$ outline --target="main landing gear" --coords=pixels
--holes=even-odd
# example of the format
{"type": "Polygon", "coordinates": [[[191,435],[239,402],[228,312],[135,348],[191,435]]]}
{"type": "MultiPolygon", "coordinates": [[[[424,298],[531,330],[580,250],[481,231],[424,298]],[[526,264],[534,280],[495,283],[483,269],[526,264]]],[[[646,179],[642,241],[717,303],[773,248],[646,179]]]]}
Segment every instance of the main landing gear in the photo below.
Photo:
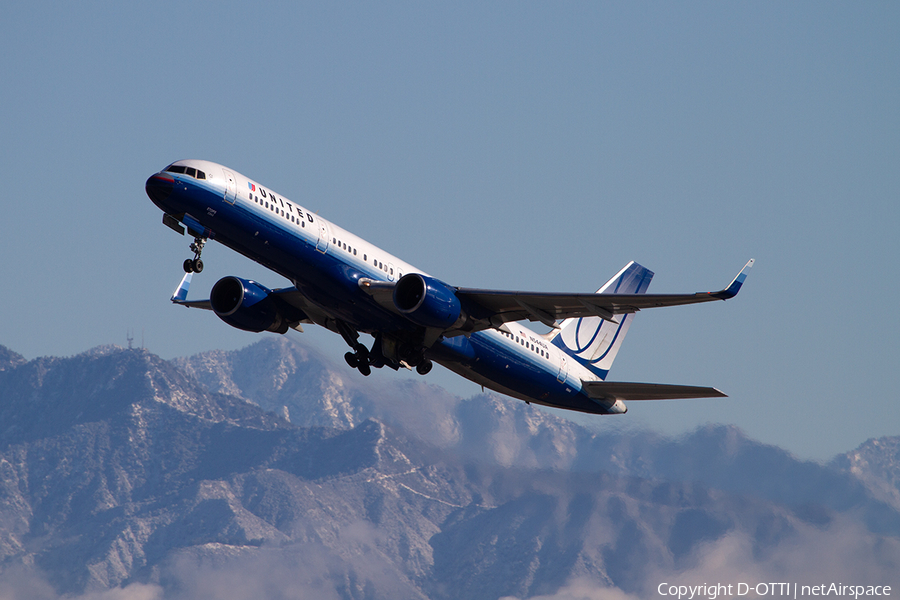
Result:
{"type": "Polygon", "coordinates": [[[370,353],[363,344],[358,342],[359,333],[342,321],[336,321],[338,331],[342,337],[354,351],[352,352],[347,352],[344,356],[346,362],[352,368],[358,369],[362,375],[367,376],[371,374],[371,365],[372,361],[370,353]]]}
{"type": "Polygon", "coordinates": [[[194,259],[186,259],[183,264],[183,268],[186,273],[199,273],[203,271],[204,266],[201,257],[202,250],[206,242],[206,239],[201,237],[195,237],[193,242],[190,246],[190,248],[194,253],[194,259]]]}
{"type": "Polygon", "coordinates": [[[345,360],[351,368],[355,368],[359,370],[362,375],[367,376],[371,374],[371,368],[369,363],[370,357],[368,350],[361,344],[355,344],[355,352],[347,352],[344,356],[345,360]]]}
{"type": "MultiPolygon", "coordinates": [[[[344,355],[345,360],[350,367],[358,370],[364,376],[371,375],[371,368],[380,368],[387,365],[396,370],[400,367],[399,359],[388,360],[382,350],[383,346],[383,340],[381,334],[377,335],[371,351],[358,341],[359,333],[344,322],[338,321],[337,326],[338,332],[353,350],[344,355]]],[[[404,357],[402,364],[416,367],[417,374],[424,375],[430,372],[433,366],[432,361],[424,358],[419,351],[414,357],[404,357]]]]}
{"type": "Polygon", "coordinates": [[[416,370],[419,375],[424,375],[428,374],[431,370],[433,366],[433,362],[427,359],[423,359],[420,363],[416,365],[416,370]]]}

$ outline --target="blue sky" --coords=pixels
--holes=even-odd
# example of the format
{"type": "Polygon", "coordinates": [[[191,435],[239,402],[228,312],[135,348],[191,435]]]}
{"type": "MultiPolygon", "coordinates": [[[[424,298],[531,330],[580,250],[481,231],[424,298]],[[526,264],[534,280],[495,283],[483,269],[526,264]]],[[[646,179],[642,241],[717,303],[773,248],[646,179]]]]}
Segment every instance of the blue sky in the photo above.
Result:
{"type": "MultiPolygon", "coordinates": [[[[758,260],[739,298],[726,303],[641,312],[609,377],[616,380],[715,385],[730,399],[631,404],[628,416],[594,420],[601,428],[649,427],[676,434],[708,422],[734,423],[757,439],[782,446],[802,457],[825,459],[878,435],[900,435],[898,281],[893,269],[900,250],[900,7],[895,3],[392,3],[89,3],[11,2],[5,5],[0,44],[2,172],[0,343],[28,357],[75,354],[100,344],[125,344],[127,331],[164,358],[252,344],[259,337],[228,328],[212,315],[169,305],[190,242],[165,228],[142,188],[147,177],[178,158],[203,158],[228,165],[454,285],[546,291],[592,291],[632,258],[656,272],[653,292],[689,292],[721,288],[751,256],[758,260]]],[[[278,287],[286,282],[218,245],[209,244],[192,294],[203,295],[220,276],[236,273],[278,287]]],[[[339,360],[344,346],[337,336],[309,328],[302,338],[339,360]]],[[[466,397],[480,389],[437,368],[428,378],[466,397]]]]}

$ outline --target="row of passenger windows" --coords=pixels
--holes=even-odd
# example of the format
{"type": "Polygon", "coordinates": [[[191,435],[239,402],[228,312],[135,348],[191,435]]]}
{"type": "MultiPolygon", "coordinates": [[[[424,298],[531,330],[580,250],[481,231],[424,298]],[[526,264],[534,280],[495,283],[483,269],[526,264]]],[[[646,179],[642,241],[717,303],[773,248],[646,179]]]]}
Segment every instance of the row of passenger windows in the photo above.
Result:
{"type": "MultiPolygon", "coordinates": [[[[287,206],[287,212],[282,208],[277,207],[274,202],[270,202],[261,198],[257,195],[251,193],[250,196],[255,202],[275,213],[305,228],[305,221],[302,217],[302,211],[298,208],[297,211],[301,216],[297,217],[293,216],[293,207],[288,201],[287,206]]],[[[331,242],[339,248],[341,248],[354,256],[358,256],[358,249],[349,246],[344,242],[338,241],[335,236],[331,242]]],[[[379,261],[373,258],[373,264],[380,269],[392,276],[394,275],[394,268],[379,261]]],[[[313,223],[313,216],[307,212],[306,216],[309,221],[313,223]]],[[[363,261],[368,262],[367,254],[363,254],[363,261]]]]}
{"type": "Polygon", "coordinates": [[[165,171],[175,173],[181,174],[185,174],[191,177],[202,180],[206,180],[206,174],[201,170],[190,167],[181,166],[175,165],[171,165],[165,169],[165,171]]]}
{"type": "Polygon", "coordinates": [[[284,208],[279,208],[275,203],[264,200],[251,192],[250,196],[253,201],[260,205],[300,226],[305,228],[305,221],[314,222],[311,214],[307,213],[304,220],[302,211],[298,208],[296,210],[299,215],[295,217],[293,213],[294,208],[289,202],[287,202],[287,213],[284,208]]]}
{"type": "Polygon", "coordinates": [[[528,342],[525,338],[521,338],[511,333],[505,331],[501,331],[501,333],[510,339],[530,350],[536,353],[545,358],[549,358],[549,352],[532,343],[528,342]]]}
{"type": "MultiPolygon", "coordinates": [[[[335,237],[333,237],[332,242],[337,248],[342,249],[355,256],[358,256],[358,249],[348,246],[346,242],[342,242],[335,237]]],[[[373,265],[392,276],[394,275],[394,269],[391,265],[386,265],[382,262],[373,258],[373,265]]],[[[367,254],[363,253],[363,258],[364,262],[368,262],[367,254]]],[[[398,276],[402,276],[402,274],[398,272],[398,276]]]]}
{"type": "MultiPolygon", "coordinates": [[[[346,243],[342,243],[335,238],[333,238],[332,243],[340,249],[341,248],[349,253],[353,254],[355,257],[357,254],[357,249],[350,247],[348,247],[346,243]]],[[[364,261],[366,255],[364,253],[364,261]]]]}

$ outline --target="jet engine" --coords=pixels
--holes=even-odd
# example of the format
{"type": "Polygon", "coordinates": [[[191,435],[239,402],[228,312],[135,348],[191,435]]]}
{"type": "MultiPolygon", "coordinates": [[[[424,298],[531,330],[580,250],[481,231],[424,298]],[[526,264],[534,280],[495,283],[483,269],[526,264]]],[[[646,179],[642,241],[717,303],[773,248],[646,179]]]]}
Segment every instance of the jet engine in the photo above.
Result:
{"type": "Polygon", "coordinates": [[[269,331],[283,334],[288,330],[289,324],[280,310],[274,297],[270,297],[272,291],[256,282],[232,276],[228,276],[221,279],[214,285],[210,294],[210,303],[214,311],[225,323],[242,330],[258,333],[264,331],[269,331]]]}
{"type": "Polygon", "coordinates": [[[393,301],[398,311],[405,315],[416,324],[426,327],[445,329],[449,328],[465,317],[460,302],[453,289],[446,284],[436,279],[416,273],[411,273],[404,276],[398,281],[393,293],[393,301]]]}

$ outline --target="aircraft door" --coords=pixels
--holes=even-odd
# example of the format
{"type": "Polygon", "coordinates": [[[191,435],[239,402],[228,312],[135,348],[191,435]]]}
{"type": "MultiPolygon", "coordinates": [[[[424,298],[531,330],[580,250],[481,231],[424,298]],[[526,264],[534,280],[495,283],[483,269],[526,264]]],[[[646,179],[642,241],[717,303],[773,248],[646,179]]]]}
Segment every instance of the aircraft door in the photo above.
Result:
{"type": "Polygon", "coordinates": [[[226,182],[226,189],[224,197],[224,200],[230,204],[234,204],[236,197],[236,181],[233,173],[228,170],[224,169],[223,170],[226,182]]]}
{"type": "Polygon", "coordinates": [[[565,383],[567,375],[567,361],[566,357],[564,353],[560,352],[560,369],[557,378],[560,383],[565,383]]]}
{"type": "Polygon", "coordinates": [[[318,238],[316,248],[319,252],[325,254],[328,248],[330,235],[326,222],[321,218],[317,220],[319,224],[318,233],[318,238]]]}

